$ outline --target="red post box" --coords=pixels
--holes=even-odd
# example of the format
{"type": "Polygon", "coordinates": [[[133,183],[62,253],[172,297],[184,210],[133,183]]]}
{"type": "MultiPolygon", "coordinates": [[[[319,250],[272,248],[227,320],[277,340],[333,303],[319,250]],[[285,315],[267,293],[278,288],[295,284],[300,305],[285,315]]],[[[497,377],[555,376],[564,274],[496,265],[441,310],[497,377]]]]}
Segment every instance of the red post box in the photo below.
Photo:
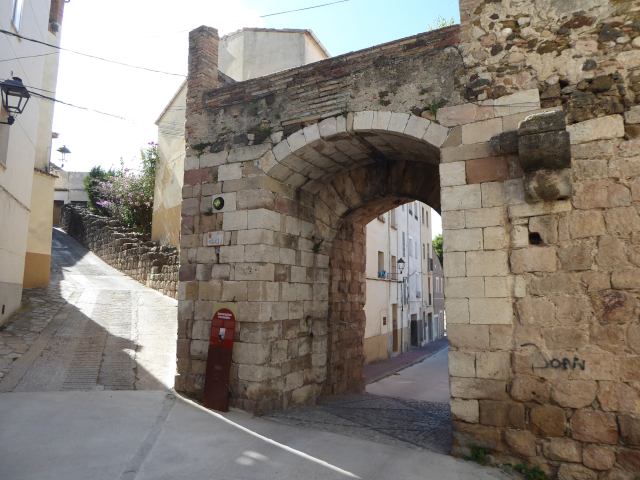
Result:
{"type": "Polygon", "coordinates": [[[204,391],[203,406],[224,412],[228,411],[229,384],[236,319],[237,308],[235,304],[215,303],[214,308],[208,352],[204,391]]]}

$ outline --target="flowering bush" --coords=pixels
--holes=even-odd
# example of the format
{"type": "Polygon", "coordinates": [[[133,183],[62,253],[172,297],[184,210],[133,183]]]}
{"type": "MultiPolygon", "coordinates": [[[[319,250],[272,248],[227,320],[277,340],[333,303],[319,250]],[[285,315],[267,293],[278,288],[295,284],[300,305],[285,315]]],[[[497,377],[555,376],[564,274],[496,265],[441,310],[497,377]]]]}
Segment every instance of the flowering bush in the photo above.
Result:
{"type": "Polygon", "coordinates": [[[111,174],[101,178],[92,180],[95,195],[100,199],[96,204],[102,212],[118,220],[123,225],[129,227],[140,227],[144,233],[150,233],[151,229],[153,206],[153,198],[155,182],[155,170],[158,159],[157,144],[151,142],[146,149],[141,150],[142,167],[138,172],[124,167],[122,159],[120,169],[108,172],[111,174]]]}

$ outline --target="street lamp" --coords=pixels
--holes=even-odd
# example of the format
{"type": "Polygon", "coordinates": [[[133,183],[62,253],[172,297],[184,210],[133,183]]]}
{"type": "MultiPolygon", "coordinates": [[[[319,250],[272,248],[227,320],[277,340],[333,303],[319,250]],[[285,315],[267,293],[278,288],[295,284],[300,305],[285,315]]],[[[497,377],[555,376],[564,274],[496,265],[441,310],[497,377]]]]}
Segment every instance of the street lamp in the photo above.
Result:
{"type": "Polygon", "coordinates": [[[30,95],[27,89],[23,84],[21,79],[14,76],[12,80],[6,80],[1,83],[0,84],[2,107],[8,114],[7,122],[0,122],[0,123],[5,124],[12,125],[15,121],[14,115],[21,114],[24,110],[29,99],[30,95]]]}
{"type": "Polygon", "coordinates": [[[56,150],[62,154],[61,165],[61,167],[64,167],[65,156],[67,153],[71,153],[71,151],[65,146],[67,145],[62,145],[64,146],[56,150]]]}
{"type": "Polygon", "coordinates": [[[405,261],[401,258],[402,259],[398,260],[397,264],[399,271],[399,272],[401,276],[405,265],[405,261]]]}

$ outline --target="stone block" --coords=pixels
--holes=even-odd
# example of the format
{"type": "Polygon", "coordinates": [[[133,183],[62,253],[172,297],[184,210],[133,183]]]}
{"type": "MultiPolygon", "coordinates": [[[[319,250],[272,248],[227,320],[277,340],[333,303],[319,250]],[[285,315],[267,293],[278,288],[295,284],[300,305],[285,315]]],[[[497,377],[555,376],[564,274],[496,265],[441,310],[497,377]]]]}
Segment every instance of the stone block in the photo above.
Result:
{"type": "Polygon", "coordinates": [[[449,278],[447,281],[447,298],[484,298],[484,279],[480,277],[475,277],[473,278],[449,278]]]}
{"type": "Polygon", "coordinates": [[[411,137],[422,139],[431,123],[429,120],[419,117],[415,115],[411,115],[404,130],[404,134],[411,137]]]}
{"type": "Polygon", "coordinates": [[[510,427],[523,430],[526,429],[525,416],[525,408],[523,404],[502,401],[484,400],[479,400],[480,416],[480,423],[486,425],[501,427],[510,427]]]}
{"type": "Polygon", "coordinates": [[[605,221],[601,211],[573,211],[569,218],[569,227],[572,238],[583,238],[603,235],[606,231],[605,226],[605,221]]]}
{"type": "Polygon", "coordinates": [[[588,245],[583,244],[562,246],[557,253],[564,269],[569,271],[590,270],[593,262],[591,255],[591,249],[588,245]]]}
{"type": "Polygon", "coordinates": [[[601,322],[606,322],[620,324],[626,324],[632,319],[637,319],[639,305],[638,301],[634,296],[622,291],[604,291],[606,292],[593,296],[593,302],[597,319],[601,322]]]}
{"type": "Polygon", "coordinates": [[[451,416],[453,420],[462,421],[470,423],[479,423],[479,404],[477,400],[467,400],[456,398],[451,398],[450,403],[451,416]]]}
{"type": "Polygon", "coordinates": [[[264,229],[279,232],[281,229],[281,214],[264,208],[247,211],[248,217],[247,229],[264,229]]]}
{"type": "Polygon", "coordinates": [[[549,301],[543,298],[533,297],[526,297],[517,301],[516,305],[520,323],[523,325],[551,325],[554,321],[554,305],[549,301]]]}
{"type": "Polygon", "coordinates": [[[261,158],[272,146],[268,143],[264,143],[262,144],[249,146],[245,146],[233,149],[230,150],[227,160],[228,163],[231,164],[239,162],[244,162],[256,160],[261,158]]]}
{"type": "Polygon", "coordinates": [[[530,115],[520,122],[518,126],[518,135],[528,135],[556,131],[561,131],[566,129],[565,112],[556,110],[530,115]]]}
{"type": "Polygon", "coordinates": [[[489,142],[479,143],[468,145],[461,145],[453,147],[441,148],[441,163],[447,163],[476,159],[481,158],[486,158],[491,156],[491,151],[489,142]]]}
{"type": "Polygon", "coordinates": [[[571,138],[571,145],[575,145],[593,141],[620,138],[625,134],[623,117],[620,115],[609,116],[597,118],[574,124],[567,126],[567,130],[570,134],[571,138]]]}
{"type": "Polygon", "coordinates": [[[565,169],[571,167],[571,145],[569,132],[563,131],[555,131],[521,136],[519,138],[518,144],[520,164],[522,168],[525,172],[531,172],[543,169],[565,169]]]}
{"type": "Polygon", "coordinates": [[[238,163],[232,164],[226,164],[218,166],[218,181],[223,182],[221,181],[233,180],[242,178],[242,164],[238,163]]]}
{"type": "Polygon", "coordinates": [[[571,418],[572,437],[576,440],[591,443],[616,444],[618,440],[618,427],[615,415],[608,413],[590,410],[580,410],[575,412],[571,418]]]}
{"type": "Polygon", "coordinates": [[[614,207],[628,206],[631,202],[631,197],[630,190],[625,186],[607,181],[591,181],[580,183],[574,185],[574,204],[576,208],[581,209],[609,208],[614,207]]]}
{"type": "Polygon", "coordinates": [[[444,252],[467,251],[481,250],[483,245],[483,233],[481,228],[474,228],[476,229],[453,230],[443,230],[443,248],[444,252]]]}
{"type": "Polygon", "coordinates": [[[423,140],[437,148],[441,148],[445,143],[448,139],[450,135],[450,129],[447,128],[432,121],[423,137],[423,140]]]}
{"type": "Polygon", "coordinates": [[[238,342],[235,342],[233,346],[232,359],[234,363],[241,364],[260,365],[269,363],[270,360],[271,348],[270,344],[254,344],[238,342]]]}
{"type": "Polygon", "coordinates": [[[385,111],[374,111],[373,113],[372,130],[379,130],[383,131],[387,130],[390,120],[391,116],[391,112],[385,111]]]}
{"type": "Polygon", "coordinates": [[[485,350],[489,348],[489,329],[488,325],[476,325],[452,324],[447,327],[447,333],[449,341],[452,347],[464,350],[485,350]]]}
{"type": "Polygon", "coordinates": [[[246,211],[237,211],[235,212],[227,212],[223,214],[223,230],[227,231],[236,230],[243,230],[247,228],[247,221],[248,215],[246,211]]]}
{"type": "Polygon", "coordinates": [[[606,229],[608,233],[630,234],[631,233],[640,231],[640,216],[634,207],[628,207],[624,208],[615,208],[604,211],[604,219],[606,223],[606,229]]]}
{"type": "Polygon", "coordinates": [[[514,179],[503,182],[491,182],[481,184],[482,200],[482,208],[510,205],[515,205],[524,204],[525,200],[523,179],[514,179]]]}
{"type": "Polygon", "coordinates": [[[246,245],[244,248],[244,262],[257,262],[280,263],[280,248],[275,246],[269,245],[260,244],[256,245],[246,245]]]}
{"type": "Polygon", "coordinates": [[[618,422],[620,426],[620,434],[623,440],[627,445],[634,446],[640,446],[640,416],[636,415],[629,415],[627,414],[618,416],[618,422]]]}
{"type": "Polygon", "coordinates": [[[258,229],[251,230],[242,230],[238,231],[237,242],[238,245],[273,245],[274,241],[274,232],[270,230],[258,229]]]}
{"type": "Polygon", "coordinates": [[[445,252],[444,255],[444,260],[447,266],[447,269],[445,273],[445,277],[462,277],[466,276],[465,256],[465,252],[445,252]]]}
{"type": "Polygon", "coordinates": [[[505,382],[501,381],[486,379],[450,377],[450,383],[451,395],[453,398],[472,399],[483,400],[481,399],[494,400],[499,400],[504,401],[509,400],[506,390],[505,382]]]}
{"type": "Polygon", "coordinates": [[[467,145],[488,142],[495,135],[502,133],[502,120],[498,118],[488,120],[470,123],[462,126],[462,143],[467,145]]]}
{"type": "Polygon", "coordinates": [[[558,480],[597,480],[597,474],[591,470],[581,465],[575,464],[571,464],[563,463],[558,470],[557,475],[558,480]]]}
{"type": "Polygon", "coordinates": [[[475,354],[454,350],[449,350],[448,355],[449,375],[456,377],[461,377],[474,378],[476,374],[475,354]]]}
{"type": "Polygon", "coordinates": [[[558,461],[575,462],[582,463],[582,445],[572,440],[555,438],[543,443],[543,452],[545,457],[551,460],[558,461]]]}
{"type": "Polygon", "coordinates": [[[441,187],[457,186],[466,184],[466,162],[455,162],[451,163],[443,163],[439,165],[440,183],[441,187]]]}
{"type": "Polygon", "coordinates": [[[468,277],[483,276],[487,277],[496,276],[505,276],[509,274],[509,263],[506,251],[480,251],[472,252],[470,251],[466,253],[466,274],[468,277]]]}
{"type": "Polygon", "coordinates": [[[237,263],[235,267],[235,280],[261,281],[274,281],[275,272],[275,268],[274,264],[266,263],[268,264],[250,263],[237,263]]]}
{"type": "Polygon", "coordinates": [[[558,213],[570,212],[572,208],[571,202],[568,200],[563,201],[558,201],[545,203],[541,202],[532,204],[523,204],[513,205],[509,207],[509,214],[510,218],[515,219],[535,216],[544,215],[548,215],[558,213]]]}
{"type": "Polygon", "coordinates": [[[441,188],[442,198],[442,211],[457,210],[461,210],[482,207],[481,186],[479,185],[459,185],[461,186],[445,187],[441,188]]]}
{"type": "Polygon", "coordinates": [[[238,367],[238,377],[240,380],[244,380],[252,382],[264,382],[280,376],[281,374],[280,368],[267,365],[252,365],[240,364],[238,367]]]}
{"type": "Polygon", "coordinates": [[[528,272],[553,272],[557,270],[557,260],[555,247],[530,247],[512,251],[510,258],[512,273],[518,274],[528,272]]]}
{"type": "Polygon", "coordinates": [[[354,131],[371,131],[372,127],[374,111],[362,111],[360,112],[354,112],[353,127],[354,131]]]}
{"type": "Polygon", "coordinates": [[[483,229],[483,246],[485,250],[502,250],[508,248],[509,244],[510,237],[505,227],[489,227],[483,229]]]}
{"type": "Polygon", "coordinates": [[[216,153],[208,153],[200,155],[200,168],[207,168],[219,166],[225,163],[230,152],[224,151],[216,153]]]}
{"type": "Polygon", "coordinates": [[[219,263],[236,263],[244,261],[244,246],[233,246],[229,245],[219,247],[220,250],[219,263]]]}
{"type": "Polygon", "coordinates": [[[494,100],[494,105],[495,117],[502,117],[538,110],[540,109],[540,98],[538,88],[518,92],[510,95],[504,96],[494,100]]]}
{"type": "Polygon", "coordinates": [[[553,170],[547,169],[526,172],[524,176],[524,182],[525,198],[528,203],[544,202],[552,202],[565,200],[572,197],[572,179],[571,177],[572,171],[569,167],[568,169],[553,170]]]}
{"type": "Polygon", "coordinates": [[[549,402],[550,396],[550,385],[547,380],[529,375],[519,375],[521,374],[515,376],[511,383],[509,391],[510,394],[513,399],[522,402],[535,402],[543,405],[549,402]]]}
{"type": "Polygon", "coordinates": [[[640,289],[640,268],[627,267],[629,268],[618,268],[613,271],[611,277],[611,286],[615,289],[633,289],[635,290],[640,289]]]}
{"type": "Polygon", "coordinates": [[[535,457],[537,452],[536,445],[536,437],[528,431],[520,431],[512,429],[507,429],[504,433],[504,438],[506,442],[516,454],[522,455],[528,457],[535,457]]]}
{"type": "Polygon", "coordinates": [[[409,120],[410,116],[409,114],[399,113],[392,112],[389,123],[388,128],[389,131],[400,133],[403,133],[407,124],[409,120]]]}
{"type": "Polygon", "coordinates": [[[617,237],[611,236],[601,236],[598,242],[598,252],[596,256],[596,262],[601,268],[610,269],[629,266],[629,262],[622,242],[617,237]]]}
{"type": "Polygon", "coordinates": [[[555,244],[558,240],[558,223],[556,215],[545,215],[543,216],[530,217],[529,222],[529,231],[533,233],[537,233],[543,244],[550,245],[555,244]]]}
{"type": "Polygon", "coordinates": [[[508,380],[511,376],[511,360],[509,352],[484,352],[482,353],[476,353],[476,374],[477,378],[485,378],[499,380],[508,380]]]}
{"type": "Polygon", "coordinates": [[[586,445],[583,449],[582,461],[586,467],[601,471],[610,470],[614,466],[616,458],[615,453],[606,448],[593,445],[586,445]]]}
{"type": "Polygon", "coordinates": [[[597,385],[596,381],[578,380],[565,380],[556,384],[552,390],[552,398],[557,404],[563,407],[578,409],[586,407],[592,404],[596,397],[597,385]]]}
{"type": "Polygon", "coordinates": [[[536,406],[531,409],[530,414],[530,429],[533,434],[548,437],[564,437],[566,428],[566,416],[564,410],[558,407],[546,406],[536,406]]]}
{"type": "Polygon", "coordinates": [[[442,125],[450,127],[467,124],[475,122],[476,115],[478,107],[474,104],[465,104],[448,107],[443,107],[437,110],[436,118],[440,123],[442,125]]]}
{"type": "Polygon", "coordinates": [[[457,211],[448,211],[442,212],[441,216],[442,226],[444,230],[455,230],[460,229],[465,227],[465,210],[459,210],[457,211]]]}
{"type": "Polygon", "coordinates": [[[506,212],[504,207],[495,207],[491,208],[485,207],[486,208],[471,209],[465,210],[465,222],[466,228],[490,227],[495,226],[504,225],[506,221],[506,212]]]}
{"type": "Polygon", "coordinates": [[[447,324],[469,324],[469,308],[468,299],[464,298],[445,298],[445,307],[447,314],[447,324]]]}

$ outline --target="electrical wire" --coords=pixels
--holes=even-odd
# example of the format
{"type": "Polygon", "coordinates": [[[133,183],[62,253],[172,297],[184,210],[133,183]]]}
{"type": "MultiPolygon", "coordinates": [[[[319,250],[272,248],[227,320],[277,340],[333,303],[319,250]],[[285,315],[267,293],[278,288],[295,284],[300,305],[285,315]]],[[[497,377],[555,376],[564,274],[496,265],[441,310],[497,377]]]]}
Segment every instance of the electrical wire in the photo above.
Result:
{"type": "Polygon", "coordinates": [[[340,0],[340,1],[309,7],[298,9],[287,11],[270,14],[260,16],[259,18],[264,18],[283,14],[301,11],[313,9],[340,3],[344,3],[349,1],[351,0],[340,0]]]}
{"type": "Polygon", "coordinates": [[[0,62],[5,62],[14,60],[18,60],[22,59],[40,57],[54,54],[58,54],[60,52],[51,52],[43,54],[29,56],[15,57],[13,58],[0,60],[0,62]]]}
{"type": "MultiPolygon", "coordinates": [[[[79,52],[43,42],[39,40],[26,37],[20,35],[6,30],[0,29],[0,33],[2,33],[19,38],[23,40],[29,41],[72,53],[83,56],[119,65],[151,72],[175,76],[186,77],[186,75],[162,71],[134,65],[107,59],[92,55],[79,52]]],[[[349,0],[341,0],[345,2],[349,0]]]]}

